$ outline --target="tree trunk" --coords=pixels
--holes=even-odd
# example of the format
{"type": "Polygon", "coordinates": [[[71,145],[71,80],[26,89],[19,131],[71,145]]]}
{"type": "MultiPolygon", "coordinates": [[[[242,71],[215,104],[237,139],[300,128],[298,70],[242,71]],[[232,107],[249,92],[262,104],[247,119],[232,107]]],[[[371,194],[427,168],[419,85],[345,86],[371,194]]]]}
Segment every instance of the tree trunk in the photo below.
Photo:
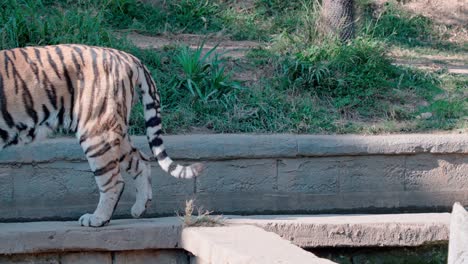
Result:
{"type": "Polygon", "coordinates": [[[324,33],[333,35],[339,37],[343,41],[349,40],[354,37],[354,0],[322,0],[322,29],[324,33]]]}

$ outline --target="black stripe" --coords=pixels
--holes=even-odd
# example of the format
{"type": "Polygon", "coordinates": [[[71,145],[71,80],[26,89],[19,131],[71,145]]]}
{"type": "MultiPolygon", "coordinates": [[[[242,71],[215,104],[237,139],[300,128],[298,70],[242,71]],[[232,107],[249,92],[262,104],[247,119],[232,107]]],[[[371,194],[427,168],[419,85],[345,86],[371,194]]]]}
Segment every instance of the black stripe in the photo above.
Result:
{"type": "Polygon", "coordinates": [[[169,174],[173,174],[171,173],[176,169],[177,165],[175,162],[173,162],[169,165],[168,172],[169,174]]]}
{"type": "Polygon", "coordinates": [[[133,158],[130,158],[130,162],[129,160],[126,170],[127,172],[130,171],[133,163],[133,158]]]}
{"type": "Polygon", "coordinates": [[[152,102],[146,105],[146,110],[151,110],[157,108],[157,104],[154,102],[152,102]]]}
{"type": "Polygon", "coordinates": [[[43,119],[40,123],[41,125],[45,122],[47,121],[50,116],[50,112],[46,106],[46,104],[45,106],[43,103],[42,108],[44,115],[43,119]]]}
{"type": "Polygon", "coordinates": [[[70,94],[70,106],[69,110],[70,124],[70,126],[74,118],[73,118],[74,98],[74,89],[72,81],[68,70],[64,61],[64,58],[63,53],[59,46],[56,46],[55,50],[59,57],[61,64],[62,62],[62,67],[66,82],[67,86],[67,89],[70,94]]]}
{"type": "Polygon", "coordinates": [[[94,175],[96,176],[100,176],[103,175],[112,170],[117,166],[118,166],[118,162],[115,160],[111,161],[108,164],[101,168],[94,171],[94,175]]]}
{"type": "Polygon", "coordinates": [[[35,138],[36,137],[35,130],[34,128],[31,128],[28,133],[28,136],[31,138],[32,142],[35,138]]]}
{"type": "Polygon", "coordinates": [[[107,181],[104,184],[103,183],[101,187],[105,189],[101,189],[100,187],[100,192],[103,193],[105,193],[114,187],[115,187],[115,185],[111,186],[108,188],[105,187],[111,183],[113,178],[121,173],[119,172],[121,171],[117,171],[117,173],[111,175],[107,181]]]}
{"type": "Polygon", "coordinates": [[[3,76],[0,73],[0,109],[3,117],[7,125],[11,128],[15,125],[12,117],[8,111],[7,108],[7,98],[5,93],[4,86],[3,76]]]}
{"type": "Polygon", "coordinates": [[[39,62],[41,66],[43,66],[42,57],[41,59],[40,51],[36,48],[34,48],[34,50],[36,58],[39,62]]]}
{"type": "Polygon", "coordinates": [[[127,157],[128,153],[123,155],[122,155],[119,160],[119,162],[121,162],[127,157]]]}
{"type": "Polygon", "coordinates": [[[98,89],[97,86],[99,78],[99,72],[97,64],[97,54],[93,48],[91,48],[90,51],[92,58],[91,58],[93,66],[93,82],[90,101],[89,105],[90,107],[89,108],[86,116],[84,122],[87,123],[90,118],[91,118],[94,105],[95,93],[96,90],[98,89]]]}
{"type": "Polygon", "coordinates": [[[20,131],[26,130],[27,127],[24,123],[20,122],[17,124],[16,123],[16,128],[20,131]]]}
{"type": "Polygon", "coordinates": [[[80,145],[85,141],[86,141],[88,137],[88,133],[86,130],[80,137],[79,145],[80,143],[80,145]]]}
{"type": "Polygon", "coordinates": [[[168,156],[165,150],[164,150],[161,152],[156,156],[157,160],[163,160],[168,156]]]}
{"type": "Polygon", "coordinates": [[[51,103],[55,110],[56,108],[57,110],[57,97],[56,90],[55,86],[51,83],[46,74],[45,71],[42,71],[43,75],[43,85],[50,103],[51,103]]]}
{"type": "Polygon", "coordinates": [[[102,103],[100,103],[101,106],[99,111],[96,112],[97,116],[96,117],[98,118],[102,116],[105,112],[107,105],[107,95],[104,95],[104,97],[102,101],[102,103]]]}
{"type": "Polygon", "coordinates": [[[152,139],[149,144],[151,148],[152,147],[157,147],[162,145],[163,143],[162,139],[158,137],[156,137],[152,139]]]}
{"type": "Polygon", "coordinates": [[[141,174],[142,176],[143,171],[138,172],[135,176],[134,174],[133,179],[134,180],[140,176],[141,174]]]}
{"type": "Polygon", "coordinates": [[[7,141],[9,137],[9,133],[6,131],[2,129],[0,129],[0,137],[2,138],[3,142],[7,142],[7,141]]]}
{"type": "Polygon", "coordinates": [[[23,85],[23,92],[22,96],[26,112],[33,120],[35,124],[38,122],[38,117],[37,113],[34,108],[34,101],[30,92],[25,81],[24,80],[20,78],[21,81],[23,85]]]}
{"type": "Polygon", "coordinates": [[[120,144],[120,139],[116,139],[110,143],[108,143],[106,142],[103,147],[93,154],[87,157],[93,158],[104,155],[105,154],[113,147],[114,147],[120,144]]]}
{"type": "Polygon", "coordinates": [[[82,64],[85,65],[85,62],[83,57],[82,50],[81,51],[80,47],[76,46],[73,46],[73,49],[77,52],[81,59],[82,64]]]}
{"type": "Polygon", "coordinates": [[[161,124],[161,119],[159,118],[160,117],[154,116],[152,117],[145,123],[147,128],[149,127],[153,127],[157,126],[161,124]]]}
{"type": "Polygon", "coordinates": [[[18,49],[13,49],[8,51],[13,55],[13,57],[16,61],[17,57],[16,59],[16,53],[14,52],[18,49]]]}
{"type": "Polygon", "coordinates": [[[9,71],[8,69],[9,61],[11,61],[10,59],[6,53],[5,51],[4,54],[4,66],[7,78],[9,78],[9,71]]]}
{"type": "Polygon", "coordinates": [[[59,79],[61,79],[61,76],[58,70],[57,64],[55,62],[52,58],[48,50],[46,50],[47,56],[48,61],[50,65],[51,65],[54,71],[55,72],[59,79]]]}
{"type": "Polygon", "coordinates": [[[14,140],[9,141],[7,144],[6,143],[4,147],[8,147],[9,146],[18,144],[18,134],[16,134],[13,139],[14,140]]]}
{"type": "Polygon", "coordinates": [[[23,57],[27,63],[30,67],[36,78],[36,80],[39,84],[40,81],[39,76],[39,70],[36,63],[32,60],[29,58],[29,54],[24,50],[26,49],[20,49],[20,51],[23,56],[23,57]]]}
{"type": "Polygon", "coordinates": [[[86,156],[90,151],[91,151],[95,150],[101,146],[101,145],[106,144],[108,143],[104,141],[102,141],[96,144],[92,145],[91,145],[86,149],[84,153],[85,153],[86,156]]]}
{"type": "Polygon", "coordinates": [[[26,49],[20,49],[20,53],[21,53],[24,59],[27,63],[30,63],[30,60],[28,55],[26,51],[24,50],[26,49]]]}
{"type": "Polygon", "coordinates": [[[64,121],[64,115],[65,111],[64,100],[63,96],[61,97],[60,98],[60,102],[61,106],[58,114],[58,125],[61,126],[63,125],[64,121]]]}

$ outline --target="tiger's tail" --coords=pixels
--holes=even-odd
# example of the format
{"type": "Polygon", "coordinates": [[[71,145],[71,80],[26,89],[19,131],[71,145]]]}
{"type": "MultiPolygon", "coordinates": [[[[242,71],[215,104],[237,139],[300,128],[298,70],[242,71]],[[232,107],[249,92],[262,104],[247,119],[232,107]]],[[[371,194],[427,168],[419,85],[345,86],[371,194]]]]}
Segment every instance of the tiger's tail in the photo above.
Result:
{"type": "Polygon", "coordinates": [[[197,176],[203,171],[203,164],[197,163],[187,166],[183,166],[176,163],[167,155],[161,136],[161,128],[162,130],[160,107],[160,98],[154,81],[148,69],[143,64],[139,77],[139,83],[141,86],[143,109],[144,107],[144,115],[146,127],[146,133],[149,145],[160,166],[164,171],[177,178],[192,178],[197,176]]]}

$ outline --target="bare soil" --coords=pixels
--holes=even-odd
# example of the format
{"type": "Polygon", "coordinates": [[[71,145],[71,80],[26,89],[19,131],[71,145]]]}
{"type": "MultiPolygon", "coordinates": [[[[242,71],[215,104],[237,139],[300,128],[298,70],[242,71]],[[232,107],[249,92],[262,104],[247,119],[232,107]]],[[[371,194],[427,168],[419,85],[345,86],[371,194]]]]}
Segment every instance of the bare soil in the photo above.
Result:
{"type": "MultiPolygon", "coordinates": [[[[203,51],[206,52],[217,46],[217,53],[225,57],[229,57],[235,60],[242,60],[250,49],[265,46],[265,43],[250,41],[232,41],[221,33],[217,34],[204,35],[188,34],[166,34],[158,36],[147,36],[136,33],[131,33],[127,36],[136,46],[143,48],[160,49],[166,46],[181,45],[185,45],[195,49],[202,43],[204,43],[203,51]]],[[[439,25],[439,29],[445,32],[450,36],[449,41],[464,43],[468,43],[468,0],[402,0],[404,8],[416,15],[422,15],[432,19],[435,23],[439,25]]],[[[434,55],[428,55],[415,52],[408,50],[394,49],[389,53],[395,60],[395,64],[406,65],[428,70],[438,70],[445,69],[450,73],[464,74],[468,75],[468,54],[434,55]]],[[[262,73],[263,69],[245,69],[245,72],[241,67],[240,71],[235,73],[237,78],[244,81],[257,81],[260,77],[262,73]]],[[[253,1],[242,1],[236,0],[231,4],[235,7],[242,9],[253,7],[253,1]]],[[[374,0],[378,9],[387,2],[393,0],[374,0]]],[[[165,4],[165,0],[145,0],[154,4],[165,4]]]]}
{"type": "Polygon", "coordinates": [[[185,45],[194,49],[198,48],[204,42],[203,50],[206,52],[216,47],[217,52],[226,56],[234,58],[243,58],[248,50],[262,45],[261,43],[250,41],[233,41],[224,36],[215,34],[209,35],[183,34],[174,35],[168,34],[157,36],[147,36],[135,33],[131,33],[127,36],[134,44],[141,48],[145,48],[160,49],[166,46],[181,45],[185,45]]]}
{"type": "Polygon", "coordinates": [[[468,54],[444,55],[435,55],[419,54],[415,53],[410,50],[405,50],[395,49],[390,52],[390,54],[395,60],[395,64],[402,65],[407,65],[418,68],[432,71],[447,70],[447,72],[451,73],[468,75],[468,54]]]}

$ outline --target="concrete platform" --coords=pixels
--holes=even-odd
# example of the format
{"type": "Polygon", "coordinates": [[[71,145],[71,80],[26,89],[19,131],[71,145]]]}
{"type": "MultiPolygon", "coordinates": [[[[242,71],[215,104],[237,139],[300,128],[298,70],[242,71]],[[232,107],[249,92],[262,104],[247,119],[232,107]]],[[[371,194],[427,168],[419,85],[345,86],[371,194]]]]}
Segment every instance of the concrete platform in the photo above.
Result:
{"type": "Polygon", "coordinates": [[[309,215],[243,216],[227,216],[229,224],[254,225],[275,233],[297,245],[304,248],[323,247],[380,247],[419,246],[430,243],[446,243],[449,237],[450,213],[425,213],[423,214],[389,214],[367,215],[319,215],[313,216],[309,215]]]}
{"type": "MultiPolygon", "coordinates": [[[[348,247],[371,246],[419,246],[428,243],[444,243],[448,242],[450,217],[448,212],[438,214],[408,214],[386,215],[334,215],[298,216],[294,215],[268,216],[227,216],[226,222],[229,228],[234,228],[238,225],[253,225],[274,233],[300,247],[316,247],[337,246],[348,247]]],[[[130,220],[112,220],[109,225],[102,228],[90,228],[80,227],[76,221],[66,222],[0,223],[0,254],[17,254],[47,252],[86,251],[121,251],[151,249],[182,249],[183,226],[180,219],[176,217],[162,218],[130,220]]]]}
{"type": "Polygon", "coordinates": [[[235,264],[307,264],[313,263],[320,264],[330,264],[335,262],[325,259],[319,258],[312,254],[292,244],[288,241],[281,239],[281,237],[271,232],[266,232],[262,229],[252,226],[241,225],[239,226],[215,227],[200,227],[183,229],[181,243],[183,248],[195,255],[197,264],[220,264],[224,263],[235,264]]]}

